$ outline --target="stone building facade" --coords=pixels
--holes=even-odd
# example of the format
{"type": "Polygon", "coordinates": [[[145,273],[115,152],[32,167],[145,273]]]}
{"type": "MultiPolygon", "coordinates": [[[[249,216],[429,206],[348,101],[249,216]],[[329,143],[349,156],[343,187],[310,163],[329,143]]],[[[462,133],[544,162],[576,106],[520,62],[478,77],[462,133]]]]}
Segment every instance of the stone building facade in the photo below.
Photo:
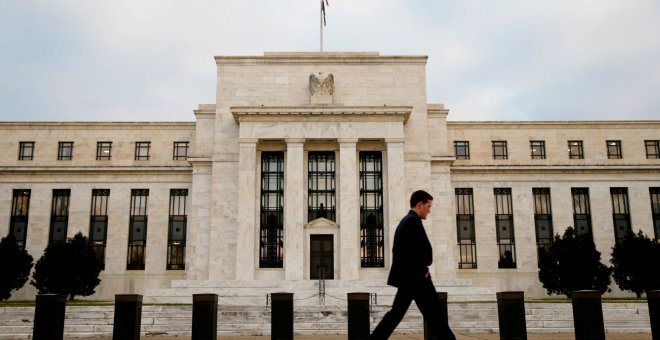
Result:
{"type": "MultiPolygon", "coordinates": [[[[262,56],[217,57],[217,103],[199,105],[193,122],[101,123],[97,122],[0,122],[0,144],[7,153],[0,161],[0,221],[5,221],[3,233],[13,232],[32,255],[39,258],[47,244],[80,231],[93,239],[103,265],[102,282],[93,298],[110,299],[118,293],[144,293],[146,301],[187,302],[191,293],[214,292],[234,303],[258,303],[266,293],[285,290],[313,292],[324,278],[330,295],[359,290],[392,295],[385,283],[390,263],[394,228],[408,209],[409,194],[422,188],[434,195],[433,212],[425,223],[435,254],[431,272],[438,286],[456,299],[477,300],[503,290],[524,290],[529,298],[546,295],[537,278],[537,258],[551,236],[572,225],[591,233],[606,262],[617,235],[627,228],[660,238],[660,121],[597,121],[483,122],[447,120],[449,112],[442,104],[427,104],[425,56],[382,56],[377,53],[266,53],[262,56]]],[[[14,294],[16,299],[28,299],[36,292],[29,286],[14,294]]],[[[613,288],[612,295],[626,295],[613,288]]]]}

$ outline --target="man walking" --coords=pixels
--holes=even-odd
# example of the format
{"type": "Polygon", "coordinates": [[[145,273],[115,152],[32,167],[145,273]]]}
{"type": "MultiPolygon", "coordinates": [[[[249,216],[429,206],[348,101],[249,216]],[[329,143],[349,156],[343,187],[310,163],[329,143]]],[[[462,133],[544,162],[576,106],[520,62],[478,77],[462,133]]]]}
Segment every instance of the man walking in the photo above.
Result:
{"type": "Polygon", "coordinates": [[[413,299],[424,317],[431,332],[443,340],[456,340],[446,321],[442,320],[440,302],[427,267],[432,264],[432,248],[425,231],[422,222],[431,211],[433,197],[422,189],[411,194],[410,203],[411,210],[400,222],[395,232],[393,247],[393,258],[387,284],[398,288],[391,310],[386,314],[371,335],[370,340],[388,339],[394,330],[403,318],[413,299]]]}

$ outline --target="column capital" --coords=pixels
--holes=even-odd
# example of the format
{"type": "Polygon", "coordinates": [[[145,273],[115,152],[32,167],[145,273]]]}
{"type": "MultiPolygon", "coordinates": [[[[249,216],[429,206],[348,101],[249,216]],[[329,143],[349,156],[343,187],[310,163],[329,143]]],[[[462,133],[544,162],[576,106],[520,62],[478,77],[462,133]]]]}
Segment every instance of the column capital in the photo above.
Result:
{"type": "Polygon", "coordinates": [[[357,138],[339,138],[338,141],[339,144],[357,144],[358,140],[357,138]]]}
{"type": "Polygon", "coordinates": [[[286,138],[285,141],[287,145],[290,144],[304,144],[306,140],[303,138],[286,138]]]}

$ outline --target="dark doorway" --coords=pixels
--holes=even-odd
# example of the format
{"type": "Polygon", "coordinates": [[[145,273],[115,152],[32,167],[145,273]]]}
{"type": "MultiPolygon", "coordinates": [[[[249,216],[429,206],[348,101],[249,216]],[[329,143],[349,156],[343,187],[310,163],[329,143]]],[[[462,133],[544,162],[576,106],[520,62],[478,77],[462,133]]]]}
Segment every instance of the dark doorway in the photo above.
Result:
{"type": "Polygon", "coordinates": [[[321,278],[326,279],[334,279],[333,250],[334,252],[333,241],[333,235],[310,235],[310,279],[316,280],[321,278]]]}

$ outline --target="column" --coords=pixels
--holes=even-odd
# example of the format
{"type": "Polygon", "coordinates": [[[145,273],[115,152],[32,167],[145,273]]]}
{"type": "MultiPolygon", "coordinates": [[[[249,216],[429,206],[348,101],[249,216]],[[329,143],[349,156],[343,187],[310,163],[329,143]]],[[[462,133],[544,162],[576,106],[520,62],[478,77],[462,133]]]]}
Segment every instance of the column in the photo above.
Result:
{"type": "Polygon", "coordinates": [[[209,278],[209,249],[211,213],[212,166],[210,161],[191,161],[193,168],[191,195],[191,202],[190,223],[187,229],[186,261],[187,277],[188,280],[205,280],[209,278]]]}
{"type": "Polygon", "coordinates": [[[404,147],[404,139],[386,139],[387,155],[387,181],[386,185],[387,191],[387,213],[385,223],[385,234],[389,238],[385,240],[386,247],[385,251],[386,263],[391,264],[391,258],[387,258],[391,256],[391,246],[394,239],[394,234],[397,226],[403,216],[407,213],[409,206],[409,197],[406,193],[405,182],[404,147]]]}
{"type": "Polygon", "coordinates": [[[236,280],[253,280],[255,269],[258,265],[255,258],[258,251],[255,241],[258,231],[258,223],[256,209],[260,200],[258,196],[256,185],[257,168],[256,165],[256,149],[257,139],[251,139],[241,138],[239,142],[239,180],[237,220],[238,222],[236,246],[237,251],[236,262],[236,280]]]}
{"type": "Polygon", "coordinates": [[[303,151],[304,139],[286,139],[287,149],[285,175],[284,212],[284,262],[285,276],[286,280],[302,280],[304,271],[304,257],[309,255],[303,253],[304,237],[303,225],[305,220],[304,215],[304,194],[303,190],[304,186],[304,155],[303,151]]]}
{"type": "Polygon", "coordinates": [[[360,260],[359,248],[359,202],[358,181],[357,156],[356,147],[357,139],[339,139],[340,150],[339,161],[339,193],[337,201],[338,205],[339,241],[338,247],[340,263],[339,264],[340,280],[357,280],[360,260]]]}

